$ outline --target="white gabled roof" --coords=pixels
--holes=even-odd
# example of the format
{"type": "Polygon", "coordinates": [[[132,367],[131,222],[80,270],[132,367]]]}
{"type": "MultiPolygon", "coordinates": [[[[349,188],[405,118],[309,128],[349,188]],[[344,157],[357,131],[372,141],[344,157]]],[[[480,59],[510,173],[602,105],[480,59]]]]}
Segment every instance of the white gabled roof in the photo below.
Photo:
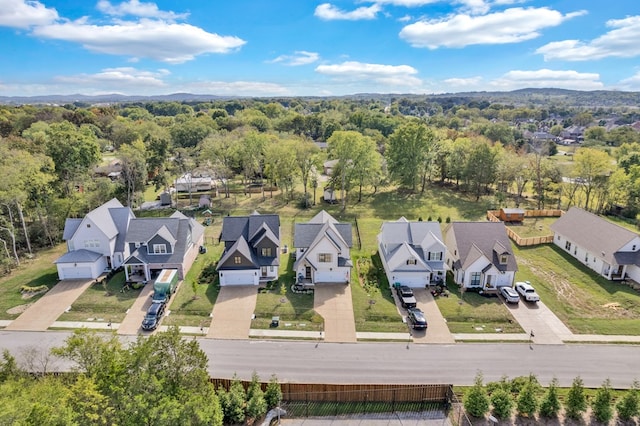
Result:
{"type": "MultiPolygon", "coordinates": [[[[422,258],[406,241],[396,248],[393,252],[389,254],[387,261],[388,266],[391,271],[395,271],[402,270],[402,267],[407,265],[406,262],[409,258],[416,259],[416,265],[421,266],[423,270],[430,271],[431,269],[422,259],[422,258]]],[[[416,268],[411,268],[412,271],[416,268]]]]}

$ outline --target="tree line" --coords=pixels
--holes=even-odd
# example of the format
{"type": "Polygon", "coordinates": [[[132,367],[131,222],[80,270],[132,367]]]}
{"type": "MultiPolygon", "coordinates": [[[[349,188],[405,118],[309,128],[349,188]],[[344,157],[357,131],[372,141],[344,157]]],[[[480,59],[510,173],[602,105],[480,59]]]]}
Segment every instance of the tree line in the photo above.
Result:
{"type": "Polygon", "coordinates": [[[518,205],[528,197],[537,208],[580,206],[599,212],[619,205],[630,218],[640,211],[640,136],[629,124],[639,114],[625,107],[588,109],[551,104],[546,108],[473,100],[466,103],[398,98],[382,99],[307,99],[303,98],[232,100],[194,103],[152,102],[102,106],[71,104],[63,106],[0,106],[0,258],[0,266],[4,272],[19,264],[21,256],[32,254],[34,249],[59,243],[66,218],[79,217],[114,196],[132,208],[141,205],[145,189],[151,184],[158,190],[170,188],[176,177],[186,174],[214,176],[224,197],[230,197],[231,191],[252,184],[279,191],[284,202],[297,201],[305,208],[315,201],[325,160],[337,160],[328,185],[343,194],[342,203],[363,201],[363,194],[375,195],[381,187],[397,186],[411,192],[424,192],[430,184],[468,193],[475,200],[491,194],[499,205],[510,201],[518,205]],[[586,126],[584,144],[570,151],[563,166],[554,156],[556,143],[526,137],[535,129],[554,132],[577,123],[586,126]],[[121,167],[117,180],[97,174],[97,165],[111,162],[121,167]],[[604,127],[612,116],[623,125],[610,129],[604,127]]]}

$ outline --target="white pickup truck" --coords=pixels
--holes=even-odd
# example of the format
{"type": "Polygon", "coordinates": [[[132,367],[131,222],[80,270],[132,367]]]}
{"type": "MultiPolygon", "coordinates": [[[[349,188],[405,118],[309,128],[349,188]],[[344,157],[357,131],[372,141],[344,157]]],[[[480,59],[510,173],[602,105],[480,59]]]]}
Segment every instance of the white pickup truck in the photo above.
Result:
{"type": "Polygon", "coordinates": [[[540,300],[539,296],[529,282],[517,282],[515,286],[516,290],[525,301],[530,302],[537,302],[540,300]]]}

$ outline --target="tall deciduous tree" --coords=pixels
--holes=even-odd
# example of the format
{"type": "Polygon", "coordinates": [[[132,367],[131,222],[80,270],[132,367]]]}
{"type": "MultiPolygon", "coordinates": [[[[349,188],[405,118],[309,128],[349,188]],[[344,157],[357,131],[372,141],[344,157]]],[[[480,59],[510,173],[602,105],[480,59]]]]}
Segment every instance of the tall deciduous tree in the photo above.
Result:
{"type": "Polygon", "coordinates": [[[600,180],[606,177],[612,169],[611,159],[606,152],[595,149],[587,148],[581,148],[574,154],[574,168],[571,175],[579,182],[585,196],[584,207],[588,210],[590,209],[592,200],[591,197],[600,180]]]}
{"type": "Polygon", "coordinates": [[[416,191],[418,182],[422,181],[423,186],[423,190],[430,167],[431,157],[435,139],[433,131],[425,124],[416,120],[412,120],[398,127],[390,136],[386,154],[389,172],[392,178],[402,185],[416,191]]]}
{"type": "Polygon", "coordinates": [[[305,207],[309,207],[308,187],[311,174],[315,168],[316,170],[322,166],[319,155],[320,151],[318,147],[312,142],[308,140],[301,140],[295,147],[296,159],[296,163],[299,169],[304,191],[304,199],[305,207]]]}
{"type": "Polygon", "coordinates": [[[59,183],[66,195],[71,193],[75,184],[87,178],[89,172],[93,166],[97,164],[100,159],[100,151],[96,136],[89,128],[85,127],[76,128],[72,123],[65,121],[58,123],[52,123],[46,131],[47,136],[46,151],[47,155],[52,158],[55,165],[55,171],[58,177],[59,183]]]}
{"type": "Polygon", "coordinates": [[[147,174],[146,151],[144,143],[139,140],[129,144],[123,145],[118,152],[118,156],[121,162],[122,168],[121,174],[127,201],[127,206],[133,207],[137,200],[137,195],[144,191],[144,187],[146,183],[147,174]]]}

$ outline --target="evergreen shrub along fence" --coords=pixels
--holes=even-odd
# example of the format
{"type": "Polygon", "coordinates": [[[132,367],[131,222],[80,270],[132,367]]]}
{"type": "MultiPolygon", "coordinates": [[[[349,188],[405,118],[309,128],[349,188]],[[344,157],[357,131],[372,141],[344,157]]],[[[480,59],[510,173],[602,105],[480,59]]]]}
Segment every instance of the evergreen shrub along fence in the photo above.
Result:
{"type": "MultiPolygon", "coordinates": [[[[507,228],[507,235],[519,246],[529,246],[552,243],[554,236],[552,235],[529,237],[525,238],[519,236],[516,232],[509,228],[507,228]]],[[[525,210],[524,218],[537,217],[559,217],[563,215],[565,211],[554,209],[547,209],[543,210],[525,210]]],[[[487,213],[487,219],[492,222],[500,222],[499,215],[499,210],[489,210],[487,213]]]]}

